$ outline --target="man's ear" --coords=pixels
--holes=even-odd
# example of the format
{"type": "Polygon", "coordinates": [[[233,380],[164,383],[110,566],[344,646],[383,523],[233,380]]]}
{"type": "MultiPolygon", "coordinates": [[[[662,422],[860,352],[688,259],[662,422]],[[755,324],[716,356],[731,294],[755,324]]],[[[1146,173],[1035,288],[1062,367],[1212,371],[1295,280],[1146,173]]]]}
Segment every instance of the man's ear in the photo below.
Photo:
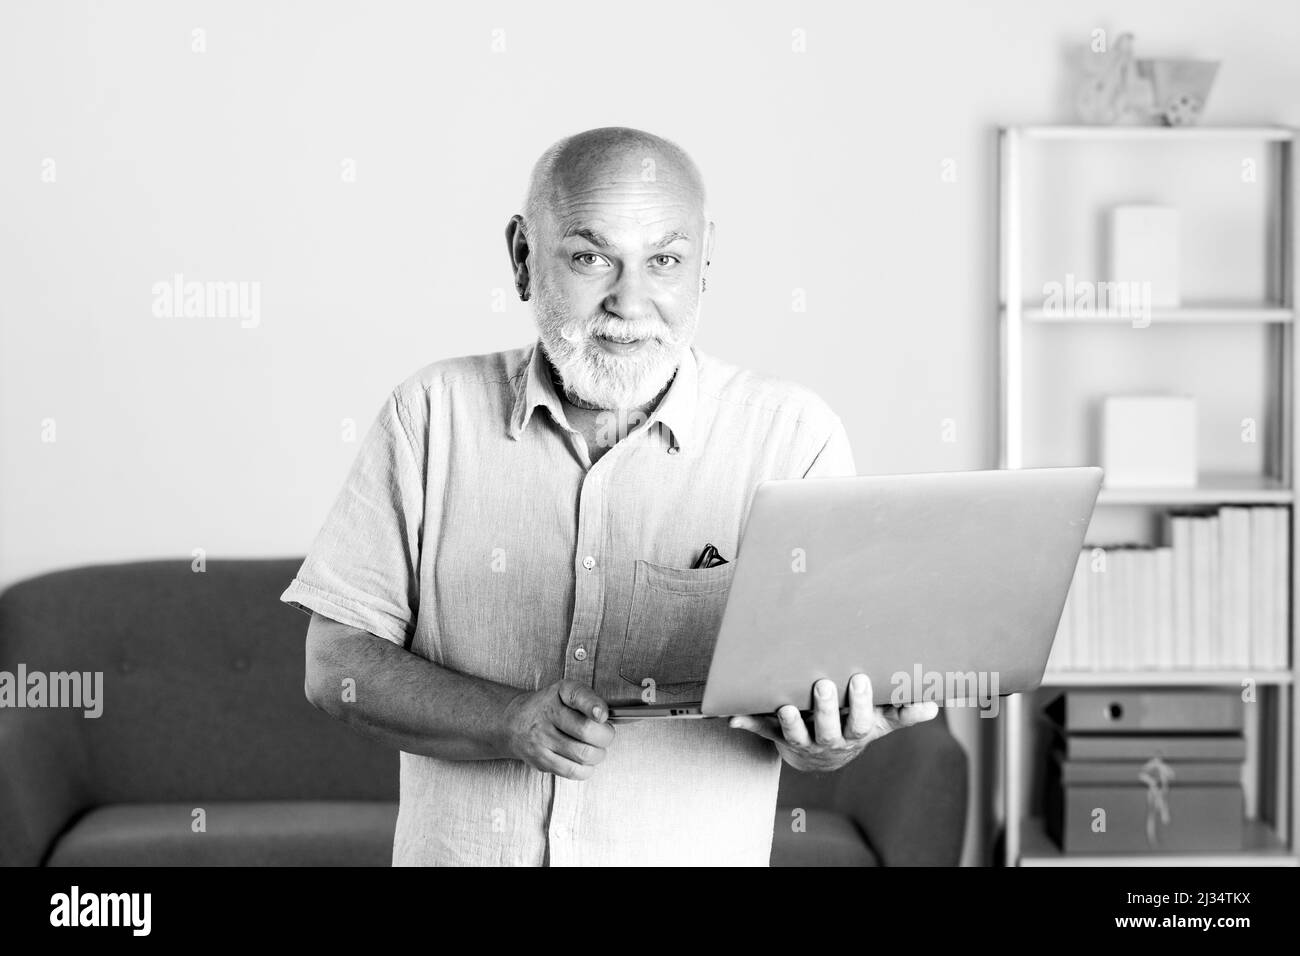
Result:
{"type": "Polygon", "coordinates": [[[530,280],[527,263],[529,251],[529,247],[522,216],[515,214],[507,224],[505,235],[516,289],[521,301],[527,301],[530,297],[530,280]]]}

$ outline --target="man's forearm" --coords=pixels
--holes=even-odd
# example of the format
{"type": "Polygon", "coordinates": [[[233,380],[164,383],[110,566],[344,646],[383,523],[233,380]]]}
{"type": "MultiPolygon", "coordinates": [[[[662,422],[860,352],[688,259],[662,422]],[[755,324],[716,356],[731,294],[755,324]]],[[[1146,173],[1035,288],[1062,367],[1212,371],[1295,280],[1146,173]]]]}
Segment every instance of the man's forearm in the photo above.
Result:
{"type": "Polygon", "coordinates": [[[307,696],[315,706],[375,739],[402,751],[453,760],[480,760],[512,757],[506,745],[505,718],[507,705],[520,694],[520,690],[450,671],[379,637],[314,614],[307,638],[307,696]]]}

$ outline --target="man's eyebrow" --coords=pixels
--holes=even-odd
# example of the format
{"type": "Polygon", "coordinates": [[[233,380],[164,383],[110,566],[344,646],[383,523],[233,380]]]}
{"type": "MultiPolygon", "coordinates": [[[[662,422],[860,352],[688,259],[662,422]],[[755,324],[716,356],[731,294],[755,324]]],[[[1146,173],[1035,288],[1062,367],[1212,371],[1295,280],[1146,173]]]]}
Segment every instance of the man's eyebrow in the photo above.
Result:
{"type": "Polygon", "coordinates": [[[684,232],[674,231],[667,234],[653,245],[657,248],[662,248],[677,240],[690,241],[690,236],[684,232]]]}
{"type": "Polygon", "coordinates": [[[608,239],[598,232],[588,227],[571,228],[565,234],[564,238],[577,237],[585,239],[597,247],[607,248],[611,245],[608,239]]]}

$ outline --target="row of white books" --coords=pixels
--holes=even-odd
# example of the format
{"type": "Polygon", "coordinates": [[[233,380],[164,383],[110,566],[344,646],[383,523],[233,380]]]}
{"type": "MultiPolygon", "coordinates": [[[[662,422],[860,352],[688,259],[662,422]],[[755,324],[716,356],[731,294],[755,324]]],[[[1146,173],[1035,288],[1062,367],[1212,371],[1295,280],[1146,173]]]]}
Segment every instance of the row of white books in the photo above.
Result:
{"type": "Polygon", "coordinates": [[[1270,506],[1224,506],[1211,513],[1170,512],[1164,516],[1165,547],[1126,545],[1087,548],[1080,554],[1047,668],[1053,671],[1175,669],[1286,669],[1289,664],[1290,509],[1270,506]]]}

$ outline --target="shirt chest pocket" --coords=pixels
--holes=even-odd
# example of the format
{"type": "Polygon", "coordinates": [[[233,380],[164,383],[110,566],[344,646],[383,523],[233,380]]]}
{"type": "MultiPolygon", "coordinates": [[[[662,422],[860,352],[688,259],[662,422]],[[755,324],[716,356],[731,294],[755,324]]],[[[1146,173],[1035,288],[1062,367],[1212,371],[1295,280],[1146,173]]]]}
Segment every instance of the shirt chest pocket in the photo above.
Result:
{"type": "Polygon", "coordinates": [[[635,562],[633,595],[618,669],[622,679],[638,688],[637,694],[647,701],[645,690],[653,687],[657,702],[674,702],[701,698],[734,572],[734,562],[706,569],[679,569],[639,560],[635,562]]]}

